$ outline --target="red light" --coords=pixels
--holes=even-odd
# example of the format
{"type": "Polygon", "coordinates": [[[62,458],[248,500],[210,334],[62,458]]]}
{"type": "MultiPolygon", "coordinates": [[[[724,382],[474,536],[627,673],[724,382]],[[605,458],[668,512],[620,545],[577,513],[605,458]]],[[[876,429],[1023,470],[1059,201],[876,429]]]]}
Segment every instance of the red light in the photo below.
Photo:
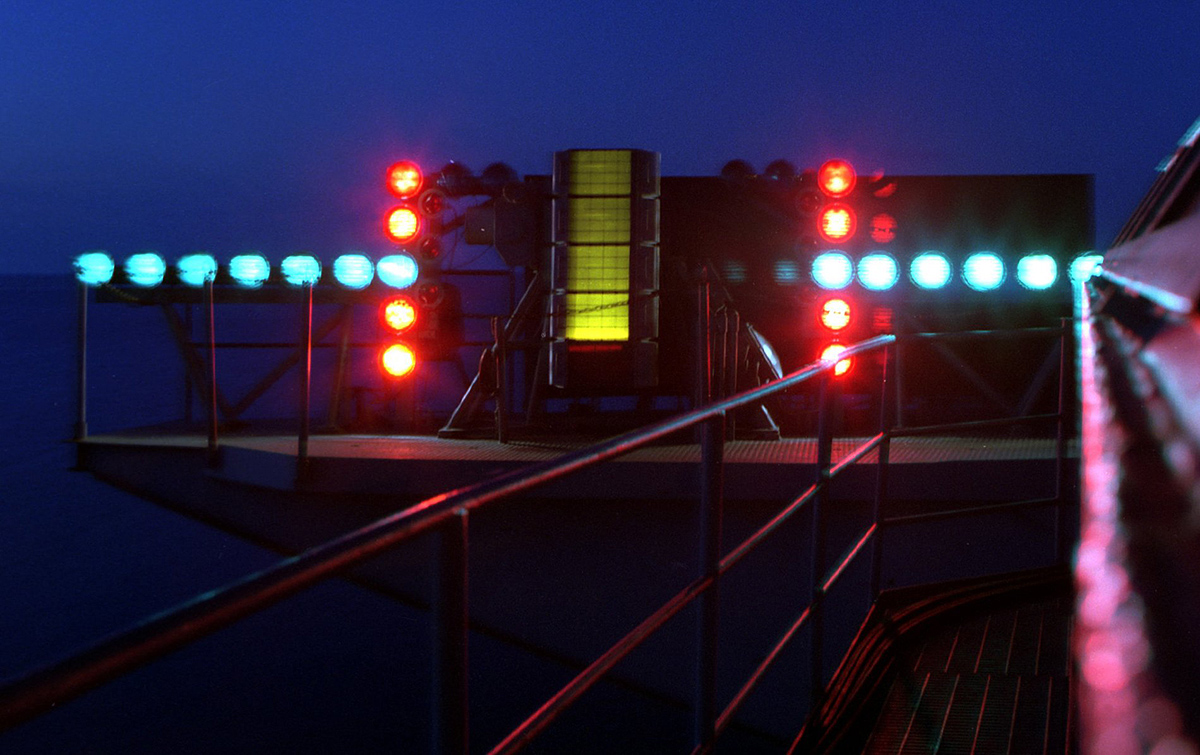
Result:
{"type": "Polygon", "coordinates": [[[834,298],[824,301],[820,315],[820,321],[828,330],[838,331],[847,327],[850,322],[850,306],[844,299],[834,298]]]}
{"type": "Polygon", "coordinates": [[[836,361],[833,371],[834,375],[839,377],[847,373],[852,367],[853,363],[853,359],[838,359],[841,353],[845,351],[847,347],[844,345],[835,343],[827,346],[822,352],[820,358],[821,361],[830,362],[836,361]]]}
{"type": "Polygon", "coordinates": [[[415,195],[420,188],[423,181],[422,171],[415,163],[408,161],[401,161],[390,166],[387,172],[387,179],[388,189],[395,195],[401,198],[406,198],[415,195]]]}
{"type": "Polygon", "coordinates": [[[386,374],[396,378],[404,377],[412,373],[416,365],[416,356],[412,349],[404,344],[397,343],[389,346],[382,352],[380,360],[382,368],[386,374]]]}
{"type": "Polygon", "coordinates": [[[856,181],[856,174],[852,166],[847,161],[835,159],[825,162],[818,171],[818,184],[822,191],[832,197],[839,198],[848,195],[854,188],[856,181]]]}
{"type": "Polygon", "coordinates": [[[853,236],[856,228],[856,220],[854,212],[849,206],[842,204],[832,204],[825,207],[820,214],[818,222],[818,231],[825,240],[831,242],[838,242],[846,240],[853,236]]]}
{"type": "Polygon", "coordinates": [[[411,207],[403,204],[389,211],[385,221],[385,234],[392,240],[399,243],[403,243],[411,240],[419,234],[421,227],[420,215],[411,207]]]}
{"type": "Polygon", "coordinates": [[[888,243],[894,240],[897,226],[896,218],[886,213],[881,213],[874,216],[871,221],[870,228],[870,233],[871,239],[877,243],[888,243]]]}
{"type": "Polygon", "coordinates": [[[398,333],[406,331],[414,325],[417,319],[417,310],[410,298],[399,296],[386,301],[381,311],[382,320],[385,326],[398,333]]]}

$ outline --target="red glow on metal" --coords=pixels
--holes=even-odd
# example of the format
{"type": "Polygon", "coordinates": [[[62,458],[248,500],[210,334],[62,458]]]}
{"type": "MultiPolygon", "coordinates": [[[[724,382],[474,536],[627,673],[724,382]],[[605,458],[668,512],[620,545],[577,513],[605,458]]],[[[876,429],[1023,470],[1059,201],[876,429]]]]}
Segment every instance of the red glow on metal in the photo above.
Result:
{"type": "Polygon", "coordinates": [[[841,353],[847,349],[846,345],[834,343],[827,346],[822,352],[820,357],[821,361],[832,362],[836,361],[833,371],[834,375],[838,377],[842,376],[849,372],[853,365],[853,359],[838,359],[841,353]]]}
{"type": "Polygon", "coordinates": [[[818,184],[822,191],[829,196],[839,198],[848,195],[854,188],[856,181],[856,174],[853,167],[846,160],[834,159],[824,163],[818,170],[818,184]]]}
{"type": "Polygon", "coordinates": [[[410,161],[402,161],[389,166],[387,173],[387,183],[389,191],[397,197],[406,198],[413,196],[418,192],[423,182],[423,176],[419,166],[410,161]]]}
{"type": "Polygon", "coordinates": [[[818,230],[822,238],[830,242],[838,242],[846,240],[852,237],[856,228],[856,218],[854,212],[849,206],[842,204],[832,204],[827,206],[822,210],[818,220],[818,230]]]}
{"type": "Polygon", "coordinates": [[[381,310],[381,316],[385,327],[399,333],[409,330],[416,322],[418,315],[416,307],[408,297],[398,296],[386,301],[381,310]]]}
{"type": "Polygon", "coordinates": [[[877,307],[872,312],[872,332],[877,334],[893,332],[894,311],[889,307],[877,307]]]}
{"type": "Polygon", "coordinates": [[[386,374],[396,378],[402,378],[412,373],[416,365],[416,356],[412,349],[405,344],[398,343],[389,345],[381,354],[380,361],[382,368],[386,374]]]}
{"type": "Polygon", "coordinates": [[[834,298],[824,301],[820,314],[820,320],[823,326],[832,331],[840,331],[849,325],[851,317],[851,309],[849,304],[846,300],[839,298],[834,298]]]}
{"type": "Polygon", "coordinates": [[[398,243],[403,243],[411,240],[419,234],[421,227],[421,221],[417,211],[407,205],[400,205],[390,210],[385,219],[385,233],[388,238],[398,243]]]}
{"type": "Polygon", "coordinates": [[[870,228],[870,238],[877,243],[888,243],[894,240],[897,228],[897,223],[895,218],[889,214],[885,213],[879,213],[872,217],[870,228]]]}
{"type": "Polygon", "coordinates": [[[568,352],[588,353],[615,352],[621,350],[622,345],[618,343],[607,344],[597,343],[570,343],[568,346],[568,352]]]}

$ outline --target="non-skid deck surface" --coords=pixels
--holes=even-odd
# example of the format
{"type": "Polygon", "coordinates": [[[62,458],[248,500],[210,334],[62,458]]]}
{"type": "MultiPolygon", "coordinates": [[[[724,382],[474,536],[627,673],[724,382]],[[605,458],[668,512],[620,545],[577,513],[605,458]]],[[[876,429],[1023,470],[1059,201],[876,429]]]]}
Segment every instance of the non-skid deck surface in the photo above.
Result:
{"type": "Polygon", "coordinates": [[[891,686],[881,714],[868,741],[866,752],[881,755],[942,753],[987,755],[1007,753],[1014,755],[1068,752],[1070,643],[1072,615],[1069,596],[989,613],[938,631],[909,647],[903,668],[891,686]]]}

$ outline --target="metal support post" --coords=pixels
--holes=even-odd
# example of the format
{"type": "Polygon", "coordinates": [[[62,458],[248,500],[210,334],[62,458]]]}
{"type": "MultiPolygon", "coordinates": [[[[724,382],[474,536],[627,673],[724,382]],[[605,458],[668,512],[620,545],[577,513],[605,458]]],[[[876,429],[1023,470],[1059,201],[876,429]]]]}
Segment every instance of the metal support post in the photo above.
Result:
{"type": "Polygon", "coordinates": [[[823,608],[826,534],[823,514],[828,497],[832,456],[833,422],[837,399],[837,388],[831,367],[823,372],[820,378],[816,476],[817,490],[813,499],[810,606],[812,619],[812,636],[810,666],[811,675],[810,712],[815,714],[824,692],[823,653],[823,608]]]}
{"type": "Polygon", "coordinates": [[[312,363],[312,328],[313,306],[313,287],[311,283],[306,283],[303,288],[301,337],[302,355],[301,383],[300,388],[300,417],[297,453],[297,476],[302,478],[307,474],[310,430],[310,398],[312,363]]]}
{"type": "Polygon", "coordinates": [[[338,364],[331,393],[328,423],[330,430],[337,431],[340,426],[342,396],[345,391],[345,386],[349,355],[349,347],[353,326],[353,305],[344,304],[340,312],[341,328],[338,352],[338,364]]]}
{"type": "MultiPolygon", "coordinates": [[[[712,355],[711,342],[712,322],[710,304],[710,290],[707,265],[700,269],[700,279],[697,289],[695,352],[695,366],[694,407],[698,408],[712,402],[712,355]]],[[[699,428],[697,428],[695,438],[699,441],[699,428]]]]}
{"type": "Polygon", "coordinates": [[[697,632],[697,673],[695,694],[693,742],[695,748],[705,750],[714,744],[716,736],[715,726],[718,715],[716,683],[717,675],[719,609],[719,571],[723,523],[723,451],[725,432],[725,413],[721,413],[701,425],[700,503],[698,521],[698,571],[701,578],[707,577],[713,581],[699,597],[697,632]]]}
{"type": "Polygon", "coordinates": [[[468,512],[464,507],[454,510],[455,515],[437,531],[437,556],[435,560],[434,611],[432,717],[433,723],[431,751],[437,755],[464,754],[468,752],[469,738],[468,677],[468,512]]]}
{"type": "MultiPolygon", "coordinates": [[[[187,367],[185,360],[184,383],[184,421],[186,426],[191,427],[194,419],[194,407],[193,407],[195,388],[191,372],[187,367]]],[[[194,341],[194,307],[189,303],[184,305],[184,326],[187,336],[189,349],[194,341]]]]}
{"type": "Polygon", "coordinates": [[[208,463],[210,467],[215,467],[219,460],[219,447],[217,401],[217,386],[215,332],[215,303],[213,278],[208,276],[205,283],[205,302],[207,310],[208,370],[208,463]]]}
{"type": "Polygon", "coordinates": [[[75,440],[83,440],[88,436],[87,419],[87,342],[88,304],[89,292],[86,284],[78,282],[77,356],[77,417],[75,427],[75,440]]]}
{"type": "Polygon", "coordinates": [[[882,555],[884,532],[882,524],[883,520],[883,513],[886,508],[890,449],[890,421],[891,415],[889,381],[890,373],[894,368],[893,345],[883,350],[883,364],[881,377],[879,431],[882,436],[878,448],[877,476],[872,518],[875,530],[874,541],[872,545],[872,562],[870,588],[870,596],[873,603],[880,593],[882,555]]]}
{"type": "Polygon", "coordinates": [[[505,329],[500,317],[493,317],[491,321],[491,327],[494,340],[494,349],[495,421],[498,441],[503,444],[508,442],[507,423],[507,354],[505,329]]]}

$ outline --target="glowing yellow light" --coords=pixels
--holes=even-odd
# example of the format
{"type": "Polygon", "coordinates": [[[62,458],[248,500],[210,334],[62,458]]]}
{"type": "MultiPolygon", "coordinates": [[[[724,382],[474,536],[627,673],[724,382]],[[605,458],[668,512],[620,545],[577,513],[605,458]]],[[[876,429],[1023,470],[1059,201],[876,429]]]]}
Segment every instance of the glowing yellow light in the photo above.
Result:
{"type": "Polygon", "coordinates": [[[820,214],[818,230],[821,236],[828,241],[835,242],[847,239],[853,235],[855,228],[855,217],[853,211],[847,205],[834,204],[826,207],[820,214]]]}
{"type": "Polygon", "coordinates": [[[850,306],[844,299],[834,298],[824,302],[820,317],[822,324],[827,328],[834,331],[842,330],[850,324],[850,306]]]}
{"type": "Polygon", "coordinates": [[[407,330],[415,324],[417,317],[417,310],[411,301],[406,297],[396,297],[386,302],[383,309],[382,315],[384,323],[387,327],[397,332],[402,332],[407,330]]]}
{"type": "Polygon", "coordinates": [[[381,366],[388,375],[398,378],[406,376],[414,371],[416,363],[416,357],[411,348],[404,344],[392,344],[381,353],[381,366]]]}
{"type": "Polygon", "coordinates": [[[391,210],[388,214],[386,220],[385,232],[391,240],[402,243],[413,239],[418,233],[420,229],[420,220],[418,214],[413,208],[406,206],[400,206],[391,210]]]}
{"type": "Polygon", "coordinates": [[[568,186],[565,314],[563,335],[570,340],[605,341],[629,340],[630,273],[632,197],[632,152],[628,150],[577,150],[570,153],[568,186]]]}

